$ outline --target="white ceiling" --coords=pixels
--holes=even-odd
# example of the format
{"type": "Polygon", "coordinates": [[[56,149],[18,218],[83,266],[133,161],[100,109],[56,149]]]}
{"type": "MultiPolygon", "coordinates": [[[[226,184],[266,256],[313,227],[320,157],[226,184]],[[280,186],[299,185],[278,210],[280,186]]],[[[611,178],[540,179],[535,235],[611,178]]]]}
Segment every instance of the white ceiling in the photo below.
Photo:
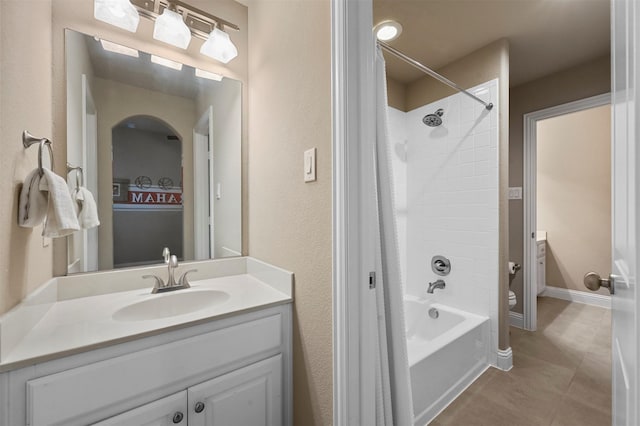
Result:
{"type": "MultiPolygon", "coordinates": [[[[390,44],[428,67],[438,69],[475,50],[501,38],[508,38],[510,45],[510,85],[515,86],[608,54],[610,50],[610,29],[609,0],[374,0],[374,24],[387,19],[392,19],[401,23],[403,30],[401,36],[390,44]]],[[[388,76],[400,82],[409,83],[425,75],[397,59],[386,55],[388,76]]]]}

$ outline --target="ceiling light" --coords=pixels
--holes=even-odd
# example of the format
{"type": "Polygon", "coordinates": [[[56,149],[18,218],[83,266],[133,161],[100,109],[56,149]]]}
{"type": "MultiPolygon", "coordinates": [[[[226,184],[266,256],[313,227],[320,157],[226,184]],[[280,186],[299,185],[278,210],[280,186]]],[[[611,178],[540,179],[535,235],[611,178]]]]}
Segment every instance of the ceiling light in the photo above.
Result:
{"type": "Polygon", "coordinates": [[[183,49],[187,48],[191,40],[191,32],[180,14],[165,7],[163,14],[157,17],[154,28],[153,38],[160,41],[164,42],[183,49]]]}
{"type": "Polygon", "coordinates": [[[374,33],[377,39],[381,41],[391,41],[397,38],[402,32],[402,26],[398,22],[390,20],[381,22],[374,27],[374,33]]]}
{"type": "Polygon", "coordinates": [[[100,42],[104,50],[107,51],[124,55],[139,58],[139,51],[125,46],[104,40],[101,39],[100,42]]]}
{"type": "Polygon", "coordinates": [[[223,63],[227,63],[238,55],[237,49],[230,39],[228,34],[216,27],[210,34],[209,37],[201,47],[200,53],[213,58],[223,63]]]}
{"type": "Polygon", "coordinates": [[[154,55],[151,55],[151,62],[160,65],[173,69],[178,70],[182,70],[182,64],[165,58],[154,55]]]}
{"type": "Polygon", "coordinates": [[[136,32],[139,22],[139,14],[135,7],[131,4],[129,0],[94,0],[94,17],[97,19],[123,29],[132,32],[136,32]]]}
{"type": "Polygon", "coordinates": [[[203,70],[196,68],[195,71],[195,75],[198,77],[212,80],[217,81],[221,81],[223,78],[223,76],[219,74],[203,70]]]}

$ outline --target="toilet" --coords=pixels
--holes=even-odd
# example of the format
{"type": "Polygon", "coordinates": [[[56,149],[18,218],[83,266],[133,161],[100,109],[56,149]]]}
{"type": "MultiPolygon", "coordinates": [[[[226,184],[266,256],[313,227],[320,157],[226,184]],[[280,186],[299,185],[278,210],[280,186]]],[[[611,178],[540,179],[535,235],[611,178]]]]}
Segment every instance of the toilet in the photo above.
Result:
{"type": "MultiPolygon", "coordinates": [[[[521,269],[521,265],[518,264],[514,262],[510,262],[508,263],[510,278],[510,285],[517,272],[521,269]]],[[[510,290],[509,293],[509,310],[512,310],[517,303],[517,299],[515,294],[514,292],[510,290]]]]}

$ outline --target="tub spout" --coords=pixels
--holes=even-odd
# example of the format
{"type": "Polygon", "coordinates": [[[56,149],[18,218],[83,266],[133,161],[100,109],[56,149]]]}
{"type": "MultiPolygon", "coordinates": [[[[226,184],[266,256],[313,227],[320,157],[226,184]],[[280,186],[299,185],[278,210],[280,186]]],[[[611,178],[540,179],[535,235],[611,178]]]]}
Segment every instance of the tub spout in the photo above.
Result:
{"type": "Polygon", "coordinates": [[[446,285],[444,281],[440,279],[436,281],[431,283],[430,281],[428,288],[427,293],[432,294],[433,294],[435,289],[444,289],[446,285]]]}

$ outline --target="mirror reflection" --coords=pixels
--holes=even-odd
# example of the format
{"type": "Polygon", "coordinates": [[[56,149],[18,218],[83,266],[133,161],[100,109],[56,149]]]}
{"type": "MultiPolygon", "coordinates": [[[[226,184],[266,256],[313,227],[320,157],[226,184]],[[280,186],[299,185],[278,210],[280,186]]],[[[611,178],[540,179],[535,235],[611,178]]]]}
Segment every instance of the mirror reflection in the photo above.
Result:
{"type": "Polygon", "coordinates": [[[71,167],[80,167],[82,172],[73,169],[67,177],[71,188],[77,186],[77,173],[81,173],[84,186],[93,193],[98,205],[99,227],[77,232],[68,239],[68,273],[104,270],[162,262],[162,251],[165,246],[181,260],[197,260],[241,255],[241,85],[238,81],[66,29],[65,37],[67,84],[67,161],[71,167]]]}

